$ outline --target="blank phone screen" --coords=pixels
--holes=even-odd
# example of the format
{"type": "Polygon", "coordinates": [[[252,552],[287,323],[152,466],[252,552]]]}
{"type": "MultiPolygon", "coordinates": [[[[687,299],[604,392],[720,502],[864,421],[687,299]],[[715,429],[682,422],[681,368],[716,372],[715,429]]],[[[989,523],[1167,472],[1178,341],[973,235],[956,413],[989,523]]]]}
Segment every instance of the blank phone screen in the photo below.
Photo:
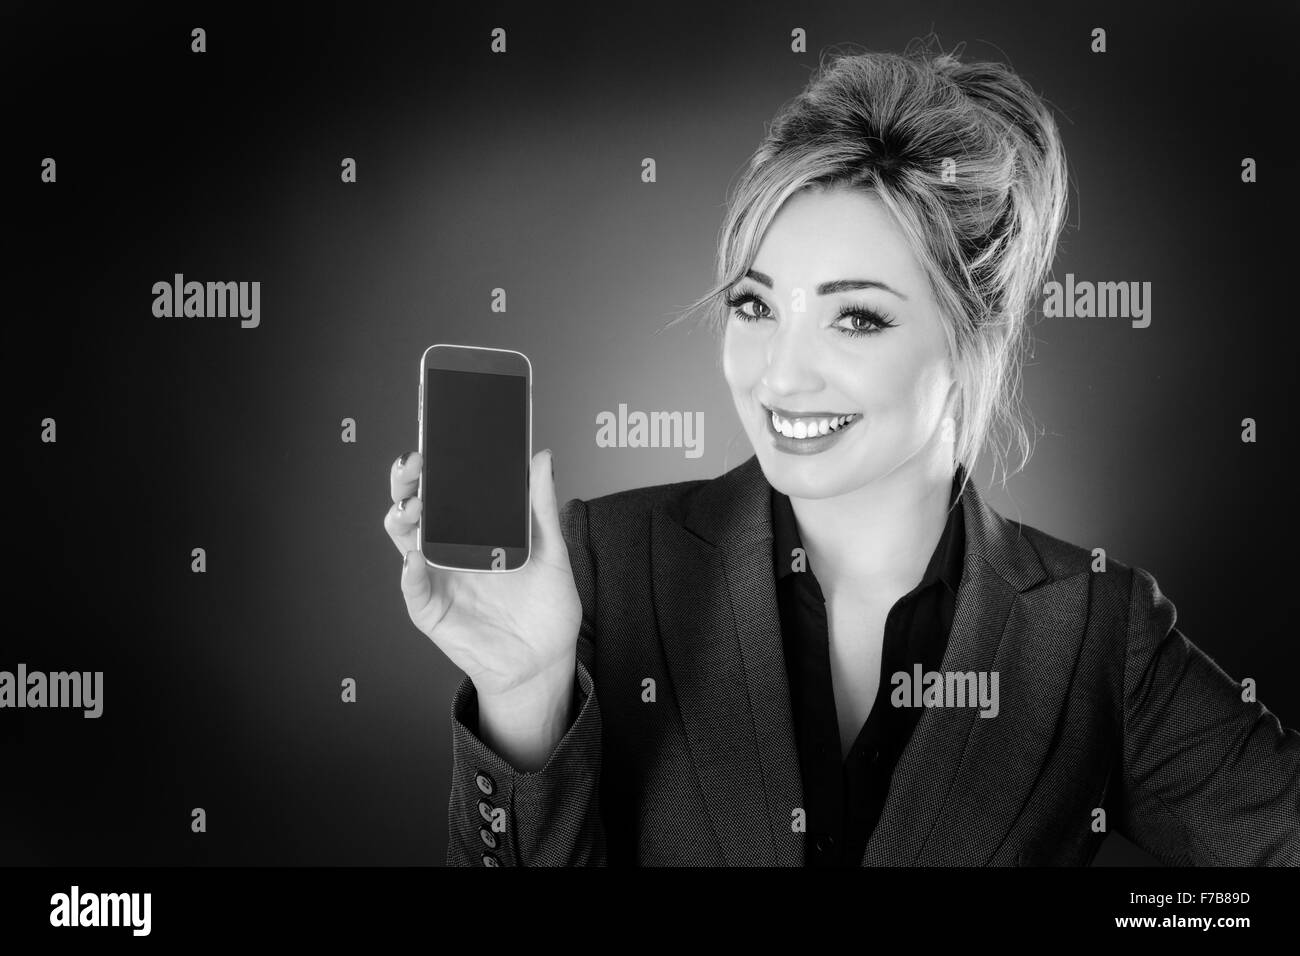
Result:
{"type": "Polygon", "coordinates": [[[424,395],[425,465],[424,528],[426,542],[521,548],[527,547],[528,409],[527,379],[521,375],[427,369],[424,395]]]}

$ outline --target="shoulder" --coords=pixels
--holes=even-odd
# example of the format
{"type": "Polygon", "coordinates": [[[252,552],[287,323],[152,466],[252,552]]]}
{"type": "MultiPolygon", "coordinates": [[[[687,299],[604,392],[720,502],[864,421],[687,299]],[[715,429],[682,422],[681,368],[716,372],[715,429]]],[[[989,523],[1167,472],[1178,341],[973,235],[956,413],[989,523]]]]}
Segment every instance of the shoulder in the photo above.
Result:
{"type": "Polygon", "coordinates": [[[561,510],[562,516],[571,519],[580,512],[589,534],[625,534],[640,526],[656,508],[678,523],[683,521],[699,491],[716,479],[695,479],[687,481],[644,486],[611,493],[587,499],[575,498],[568,500],[561,510]]]}
{"type": "Polygon", "coordinates": [[[1009,534],[1023,536],[1038,556],[1047,575],[1047,583],[1054,583],[1079,575],[1088,575],[1089,616],[1121,622],[1143,629],[1152,623],[1154,618],[1173,617],[1173,606],[1150,571],[1115,557],[1102,544],[1082,545],[1070,542],[1033,526],[1003,518],[1009,534]]]}
{"type": "Polygon", "coordinates": [[[1093,570],[1099,556],[1095,548],[1071,542],[1034,526],[1002,518],[1009,533],[1023,536],[1038,556],[1050,579],[1057,580],[1093,570]]]}

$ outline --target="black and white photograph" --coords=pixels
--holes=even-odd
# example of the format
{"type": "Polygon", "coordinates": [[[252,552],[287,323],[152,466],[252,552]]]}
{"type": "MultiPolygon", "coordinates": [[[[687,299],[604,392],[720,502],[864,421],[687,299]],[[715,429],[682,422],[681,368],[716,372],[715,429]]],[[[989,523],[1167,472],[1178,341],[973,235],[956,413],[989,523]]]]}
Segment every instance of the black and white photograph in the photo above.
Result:
{"type": "Polygon", "coordinates": [[[724,879],[757,931],[763,907],[870,908],[877,927],[927,920],[950,904],[1007,932],[1124,936],[1162,927],[1237,941],[1285,932],[1300,859],[1300,655],[1293,619],[1295,335],[1297,8],[1295,4],[672,2],[616,4],[7,4],[3,13],[11,408],[15,410],[8,619],[0,645],[0,920],[21,936],[223,942],[331,892],[356,923],[288,922],[297,938],[337,942],[382,918],[411,931],[488,899],[530,901],[545,919],[615,920],[612,897],[639,923],[665,891],[702,900],[724,879]]]}

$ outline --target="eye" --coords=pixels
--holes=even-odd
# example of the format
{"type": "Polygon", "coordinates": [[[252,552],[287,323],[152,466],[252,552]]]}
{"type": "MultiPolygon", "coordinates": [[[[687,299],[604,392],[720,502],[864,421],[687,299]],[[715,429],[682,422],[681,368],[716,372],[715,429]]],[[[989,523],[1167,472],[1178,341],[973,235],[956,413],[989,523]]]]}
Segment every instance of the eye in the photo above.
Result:
{"type": "Polygon", "coordinates": [[[896,324],[886,315],[878,310],[867,306],[846,306],[837,317],[837,322],[846,319],[853,320],[849,327],[837,326],[841,332],[851,337],[877,334],[887,328],[892,328],[896,324]]]}
{"type": "MultiPolygon", "coordinates": [[[[863,303],[843,307],[835,318],[835,328],[843,334],[852,338],[876,334],[896,324],[885,313],[863,303]],[[848,327],[837,324],[846,319],[851,320],[848,327]]],[[[726,304],[736,318],[747,323],[773,317],[769,306],[754,292],[746,290],[739,292],[728,292],[725,297],[726,304]],[[743,307],[751,304],[759,311],[753,312],[746,311],[743,307]]]]}
{"type": "Polygon", "coordinates": [[[743,321],[755,321],[759,319],[771,317],[770,310],[764,301],[753,293],[747,292],[735,293],[729,292],[725,298],[726,305],[732,310],[732,314],[743,321]],[[768,310],[766,315],[756,315],[745,311],[740,307],[751,303],[768,310]]]}

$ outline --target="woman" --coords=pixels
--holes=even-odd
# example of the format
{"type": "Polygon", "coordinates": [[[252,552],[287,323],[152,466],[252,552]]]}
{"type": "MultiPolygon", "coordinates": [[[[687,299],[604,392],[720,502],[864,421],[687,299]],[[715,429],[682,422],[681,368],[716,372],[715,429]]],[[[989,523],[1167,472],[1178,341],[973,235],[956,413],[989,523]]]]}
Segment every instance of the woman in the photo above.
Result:
{"type": "Polygon", "coordinates": [[[1300,734],[1284,728],[1175,628],[1175,609],[1148,573],[1114,562],[1094,571],[1092,553],[996,515],[966,479],[984,447],[1029,449],[1014,413],[1027,312],[1050,267],[1065,213],[1067,170],[1058,132],[1044,103],[1005,67],[923,55],[864,54],[837,58],[776,119],[732,200],[720,243],[717,287],[696,305],[722,300],[723,371],[756,456],[716,479],[644,488],[556,507],[550,451],[533,458],[534,555],[519,573],[456,574],[426,567],[416,542],[418,454],[394,463],[386,528],[406,560],[401,584],[411,618],[467,675],[453,701],[454,770],[448,863],[468,865],[659,864],[736,865],[1086,865],[1113,828],[1169,864],[1300,864],[1300,734]]]}

